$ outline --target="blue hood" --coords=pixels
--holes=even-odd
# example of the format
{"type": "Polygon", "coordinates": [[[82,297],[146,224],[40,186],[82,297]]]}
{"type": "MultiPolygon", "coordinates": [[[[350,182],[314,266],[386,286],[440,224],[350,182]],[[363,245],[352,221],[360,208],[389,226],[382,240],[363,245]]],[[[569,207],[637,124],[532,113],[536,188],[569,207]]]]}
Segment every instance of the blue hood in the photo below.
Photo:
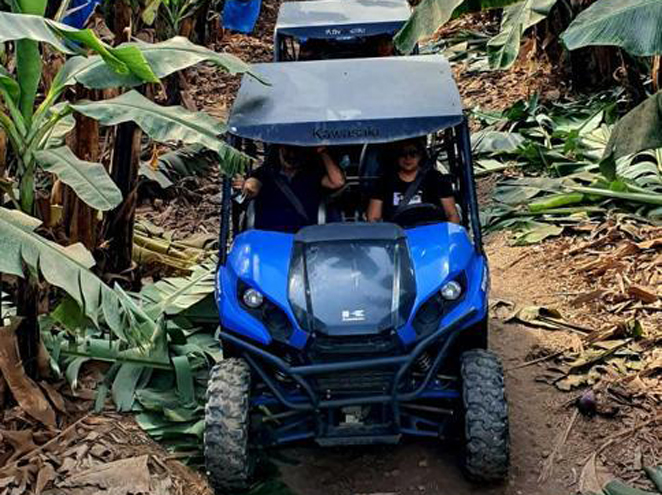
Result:
{"type": "MultiPolygon", "coordinates": [[[[299,323],[288,297],[288,286],[296,235],[254,230],[250,230],[237,236],[225,266],[218,270],[218,302],[222,325],[265,345],[271,342],[271,335],[261,322],[241,308],[237,299],[237,285],[239,280],[257,289],[286,313],[295,330],[290,342],[294,347],[303,348],[309,335],[299,323]]],[[[485,258],[476,252],[464,228],[451,223],[445,223],[414,228],[404,231],[415,282],[415,297],[412,304],[408,304],[409,315],[406,315],[398,332],[405,345],[417,338],[411,326],[411,321],[419,306],[436,293],[445,282],[464,274],[468,281],[468,289],[464,299],[468,300],[471,293],[478,294],[485,268],[485,258]]],[[[324,296],[331,301],[342,300],[348,286],[329,280],[324,289],[324,296]]]]}

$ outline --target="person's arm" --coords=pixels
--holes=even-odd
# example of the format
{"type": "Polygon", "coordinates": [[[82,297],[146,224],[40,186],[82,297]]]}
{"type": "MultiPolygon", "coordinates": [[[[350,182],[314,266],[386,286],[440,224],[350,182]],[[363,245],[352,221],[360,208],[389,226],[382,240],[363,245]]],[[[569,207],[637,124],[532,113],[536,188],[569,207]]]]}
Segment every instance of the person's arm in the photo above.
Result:
{"type": "Polygon", "coordinates": [[[262,182],[260,179],[262,176],[262,167],[260,167],[251,174],[248,178],[244,179],[244,177],[240,175],[236,175],[233,179],[232,186],[235,189],[241,190],[247,199],[253,199],[258,195],[262,187],[262,182]]]}
{"type": "Polygon", "coordinates": [[[382,220],[383,210],[383,201],[379,199],[372,198],[369,203],[367,213],[367,218],[368,222],[377,222],[382,220]]]}
{"type": "Polygon", "coordinates": [[[330,155],[325,147],[317,148],[317,152],[321,159],[325,170],[325,174],[322,178],[322,182],[321,183],[324,188],[332,190],[337,190],[344,186],[345,182],[345,177],[343,172],[330,155]]]}
{"type": "Polygon", "coordinates": [[[446,216],[447,220],[452,223],[460,224],[460,217],[456,205],[454,197],[442,197],[441,200],[442,206],[446,216]]]}
{"type": "Polygon", "coordinates": [[[447,220],[449,222],[459,224],[460,222],[460,217],[456,206],[452,181],[448,177],[441,174],[440,172],[436,171],[436,193],[439,198],[447,220]]]}
{"type": "Polygon", "coordinates": [[[259,193],[262,187],[262,182],[255,177],[249,177],[245,182],[243,186],[242,190],[244,194],[248,199],[252,199],[256,197],[259,193]]]}

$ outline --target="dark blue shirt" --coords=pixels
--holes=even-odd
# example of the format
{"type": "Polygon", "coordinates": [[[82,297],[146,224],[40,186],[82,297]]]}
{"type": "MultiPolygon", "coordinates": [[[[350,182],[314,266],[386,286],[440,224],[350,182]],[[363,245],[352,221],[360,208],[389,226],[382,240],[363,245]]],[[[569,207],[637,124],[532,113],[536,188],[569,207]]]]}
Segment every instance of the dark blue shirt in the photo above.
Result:
{"type": "Polygon", "coordinates": [[[263,165],[253,172],[250,176],[259,180],[263,186],[255,200],[255,229],[278,231],[293,233],[305,226],[317,223],[319,205],[323,199],[324,193],[322,182],[325,172],[322,164],[318,160],[308,165],[305,165],[292,176],[288,177],[280,171],[279,167],[267,164],[263,165]],[[303,217],[283,192],[274,179],[274,174],[279,174],[299,200],[305,210],[307,218],[303,217]]]}

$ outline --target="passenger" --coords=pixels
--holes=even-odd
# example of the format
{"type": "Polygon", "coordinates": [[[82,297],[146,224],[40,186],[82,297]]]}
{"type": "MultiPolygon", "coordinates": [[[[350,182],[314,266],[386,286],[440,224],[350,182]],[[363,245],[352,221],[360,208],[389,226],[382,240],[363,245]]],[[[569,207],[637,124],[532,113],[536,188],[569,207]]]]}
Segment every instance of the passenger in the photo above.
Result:
{"type": "Polygon", "coordinates": [[[255,229],[289,232],[296,232],[303,226],[317,224],[319,206],[324,199],[325,191],[337,190],[345,184],[344,174],[324,147],[312,149],[293,146],[279,145],[275,151],[275,159],[266,161],[245,180],[238,176],[233,183],[233,187],[242,190],[247,199],[255,199],[255,229]]]}
{"type": "Polygon", "coordinates": [[[311,38],[300,43],[298,61],[309,61],[325,59],[327,54],[329,51],[329,41],[322,39],[311,38]]]}
{"type": "Polygon", "coordinates": [[[397,167],[383,176],[372,194],[368,208],[367,215],[368,221],[373,222],[382,220],[390,221],[407,194],[410,187],[418,180],[419,174],[424,174],[415,191],[411,191],[410,198],[407,204],[428,203],[440,206],[444,211],[447,221],[460,224],[460,218],[455,203],[452,186],[449,180],[426,162],[426,148],[425,137],[405,140],[395,144],[395,152],[397,167]]]}
{"type": "Polygon", "coordinates": [[[375,36],[371,43],[372,47],[372,57],[390,57],[396,55],[396,51],[394,42],[392,36],[388,34],[384,35],[375,36]]]}

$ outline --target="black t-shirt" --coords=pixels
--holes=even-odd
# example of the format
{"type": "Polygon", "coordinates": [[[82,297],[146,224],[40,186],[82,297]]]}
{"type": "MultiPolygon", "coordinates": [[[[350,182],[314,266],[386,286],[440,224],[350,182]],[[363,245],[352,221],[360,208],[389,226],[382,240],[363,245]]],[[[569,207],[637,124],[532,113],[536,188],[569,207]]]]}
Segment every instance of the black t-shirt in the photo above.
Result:
{"type": "Polygon", "coordinates": [[[322,180],[325,174],[322,164],[316,161],[308,165],[305,165],[290,178],[283,174],[277,166],[265,164],[254,171],[250,176],[259,180],[263,186],[255,200],[255,228],[265,230],[288,232],[295,232],[305,225],[317,224],[318,209],[324,195],[322,180]],[[307,215],[307,220],[302,216],[279,187],[274,179],[275,174],[279,174],[283,182],[287,183],[294,194],[299,200],[307,215]]]}
{"type": "MultiPolygon", "coordinates": [[[[436,205],[441,206],[441,198],[453,197],[453,189],[451,180],[435,169],[429,169],[419,185],[418,189],[411,198],[408,204],[429,203],[436,205]]],[[[378,199],[383,201],[383,206],[382,215],[385,220],[390,220],[394,212],[405,195],[411,183],[403,181],[396,172],[383,176],[379,182],[372,196],[373,199],[378,199]]]]}

